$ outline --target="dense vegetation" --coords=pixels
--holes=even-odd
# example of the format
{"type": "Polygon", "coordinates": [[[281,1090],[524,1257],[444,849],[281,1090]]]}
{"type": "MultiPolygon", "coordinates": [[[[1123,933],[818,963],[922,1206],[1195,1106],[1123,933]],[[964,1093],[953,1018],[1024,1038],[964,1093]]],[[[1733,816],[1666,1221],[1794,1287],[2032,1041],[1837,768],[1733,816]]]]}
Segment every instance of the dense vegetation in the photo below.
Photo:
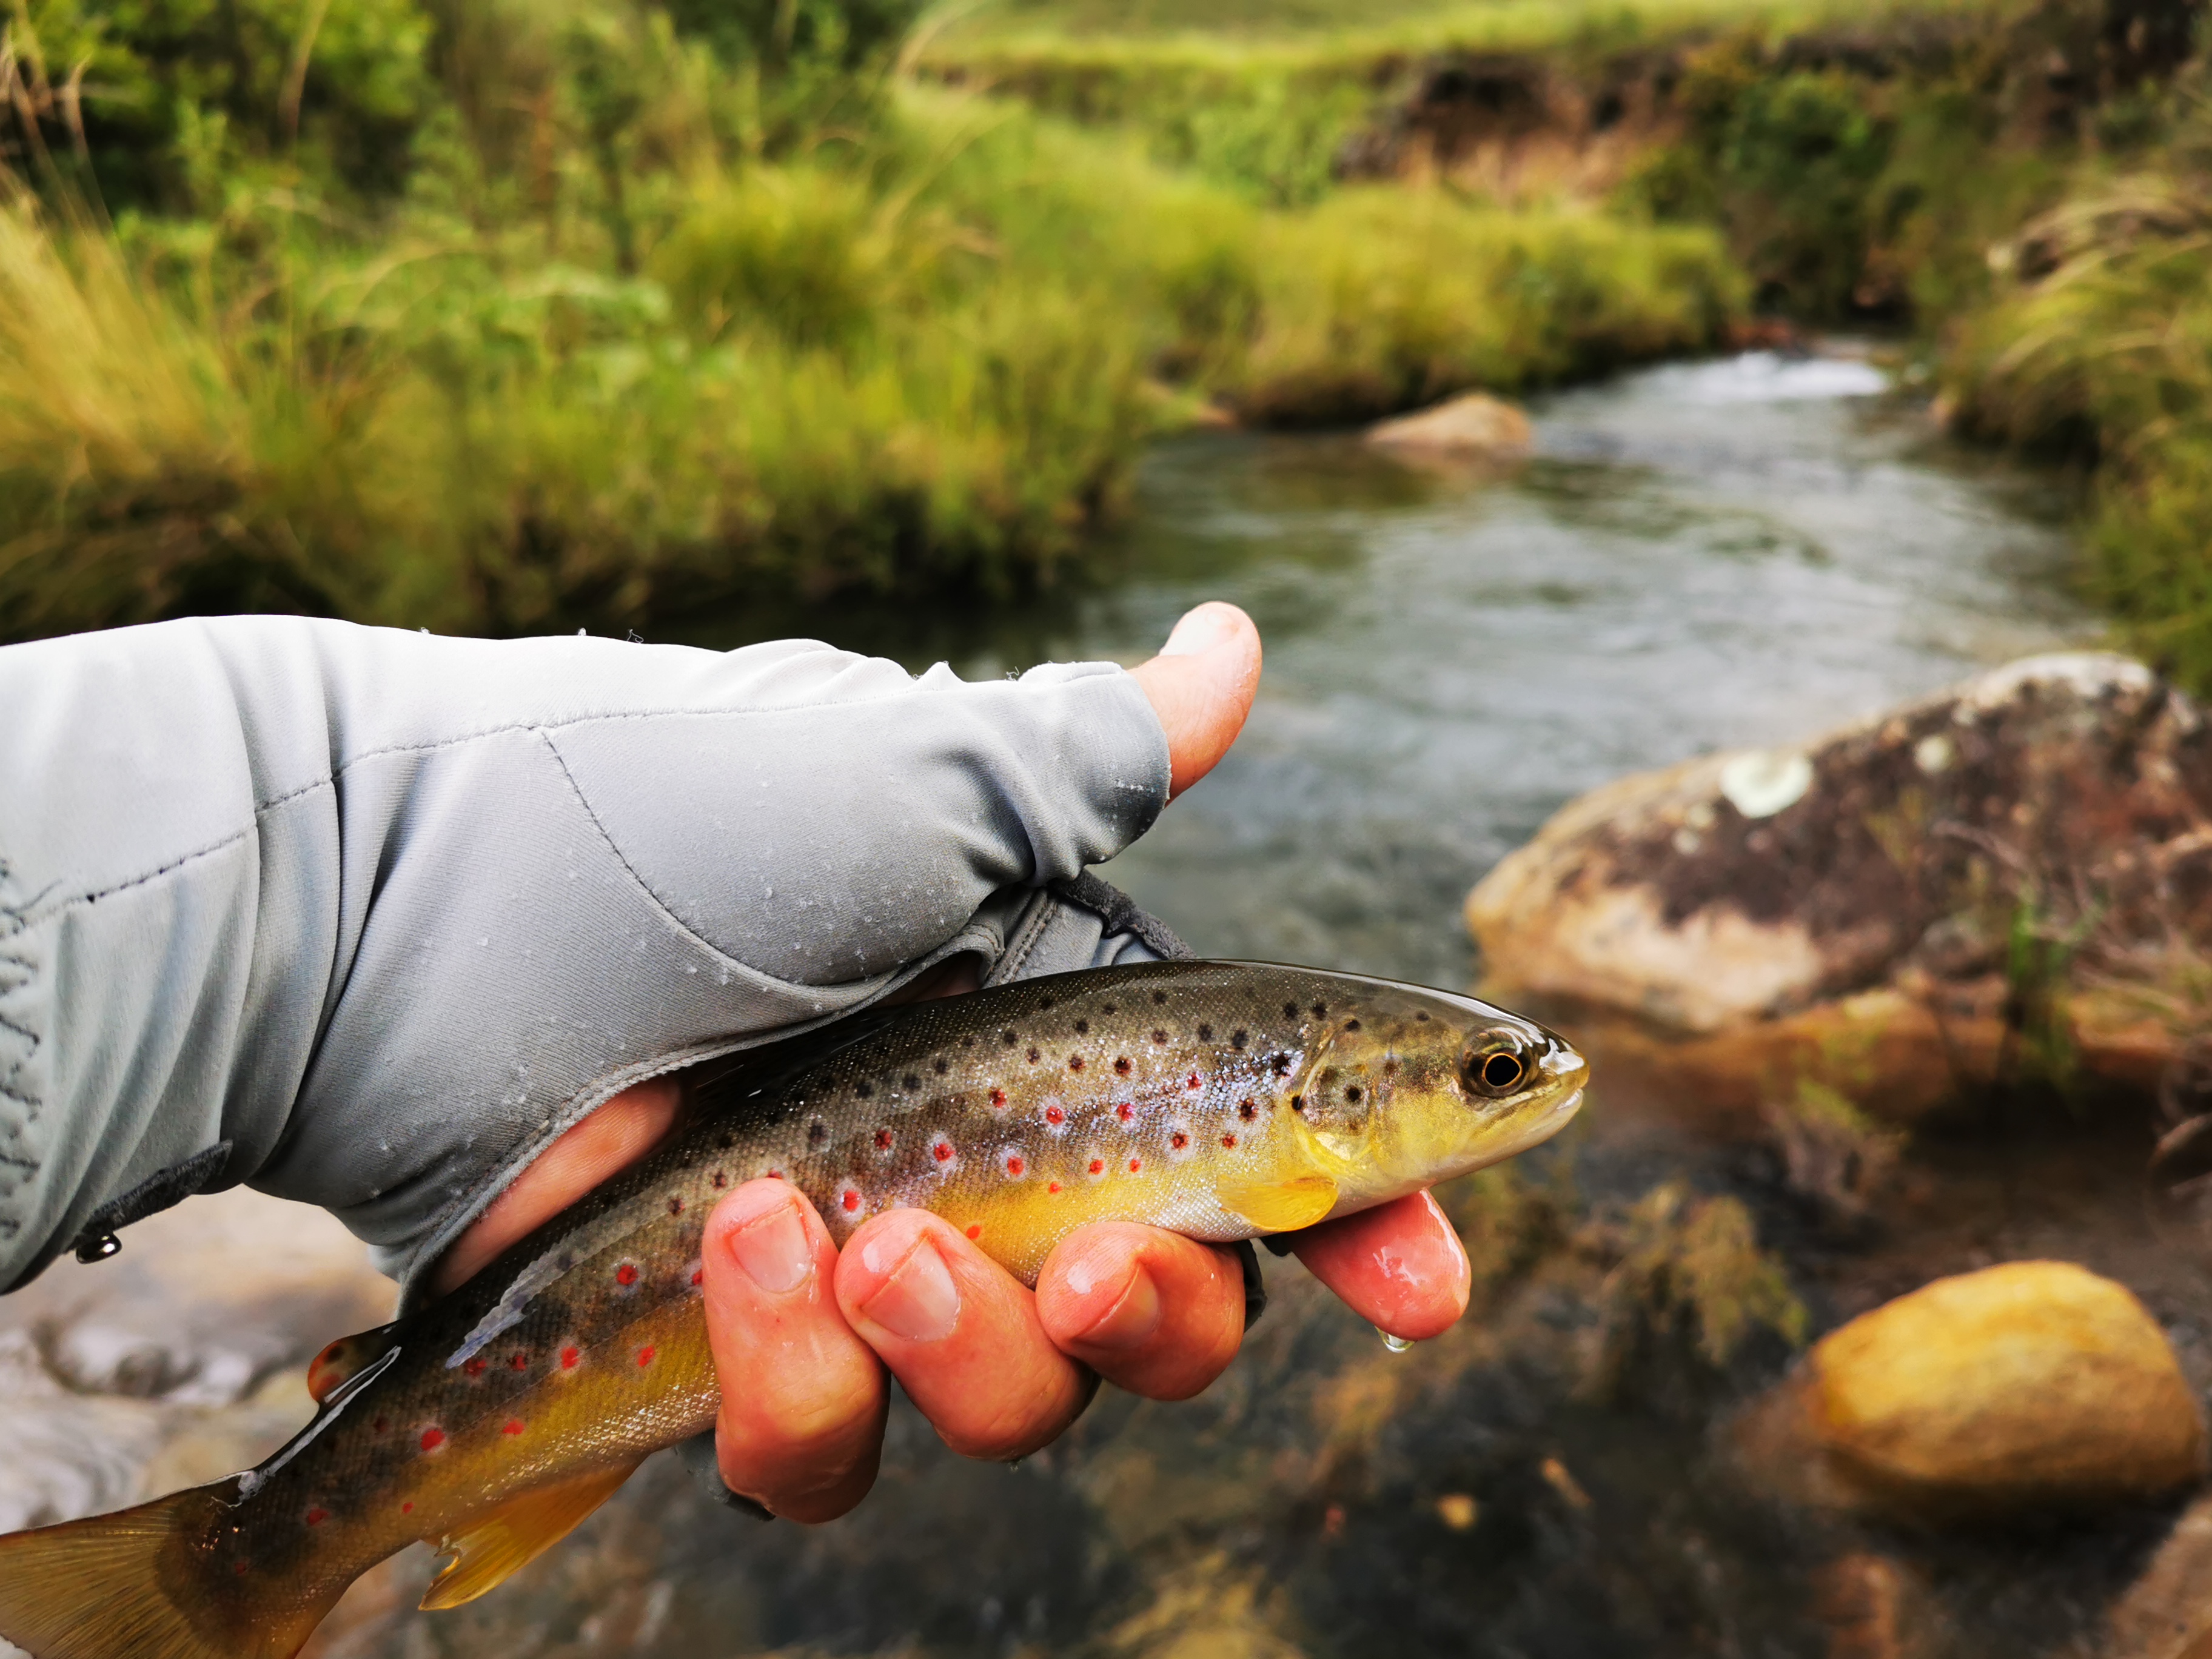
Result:
{"type": "Polygon", "coordinates": [[[848,590],[1004,592],[1048,580],[1084,547],[1146,439],[1215,404],[1261,422],[1357,419],[1478,384],[1508,389],[1711,342],[1744,296],[1710,231],[1634,223],[1573,203],[1525,212],[1377,184],[1279,209],[1149,157],[1139,143],[901,77],[906,0],[165,0],[131,9],[35,0],[10,32],[15,185],[0,222],[0,638],[239,606],[298,609],[434,629],[505,631],[662,620],[708,605],[848,590]]]}

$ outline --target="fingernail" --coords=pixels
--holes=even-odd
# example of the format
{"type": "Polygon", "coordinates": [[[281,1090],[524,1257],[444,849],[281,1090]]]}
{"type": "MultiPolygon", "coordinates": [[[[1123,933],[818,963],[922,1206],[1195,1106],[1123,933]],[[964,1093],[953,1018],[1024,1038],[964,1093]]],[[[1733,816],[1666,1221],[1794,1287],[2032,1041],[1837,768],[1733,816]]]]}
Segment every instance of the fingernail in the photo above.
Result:
{"type": "Polygon", "coordinates": [[[951,1335],[957,1323],[960,1307],[959,1291],[946,1263],[931,1242],[923,1237],[876,1293],[860,1305],[864,1316],[901,1339],[912,1342],[934,1342],[951,1335]]]}
{"type": "Polygon", "coordinates": [[[816,1269],[814,1248],[795,1205],[787,1199],[775,1203],[773,1208],[728,1235],[728,1249],[744,1273],[763,1291],[783,1295],[799,1287],[816,1269]]]}
{"type": "Polygon", "coordinates": [[[1133,1273],[1130,1284],[1111,1309],[1079,1339],[1087,1346],[1113,1348],[1133,1348],[1149,1340],[1159,1326],[1163,1312],[1158,1292],[1148,1273],[1139,1267],[1133,1273]]]}
{"type": "Polygon", "coordinates": [[[1231,631],[1232,625],[1228,612],[1210,604],[1188,611],[1179,620],[1158,653],[1162,656],[1199,654],[1221,641],[1231,631]]]}

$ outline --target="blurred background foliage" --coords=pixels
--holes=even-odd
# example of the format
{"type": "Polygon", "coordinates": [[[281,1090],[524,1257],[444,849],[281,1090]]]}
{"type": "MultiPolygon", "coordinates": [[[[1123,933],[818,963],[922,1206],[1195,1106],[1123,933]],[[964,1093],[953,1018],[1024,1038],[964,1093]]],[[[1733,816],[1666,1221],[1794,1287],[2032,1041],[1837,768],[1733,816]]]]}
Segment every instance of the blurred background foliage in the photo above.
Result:
{"type": "Polygon", "coordinates": [[[2197,7],[2185,0],[1638,0],[1557,4],[1043,0],[923,13],[912,0],[16,0],[6,34],[8,204],[0,230],[0,638],[246,606],[478,632],[636,625],[724,606],[850,592],[1007,597],[1087,568],[1144,443],[1196,420],[1309,425],[1366,419],[1478,386],[1506,392],[1762,335],[1762,319],[1902,330],[1959,429],[2050,455],[2094,478],[2090,582],[2148,652],[2198,686],[2212,683],[2208,319],[2208,134],[2197,7]]]}

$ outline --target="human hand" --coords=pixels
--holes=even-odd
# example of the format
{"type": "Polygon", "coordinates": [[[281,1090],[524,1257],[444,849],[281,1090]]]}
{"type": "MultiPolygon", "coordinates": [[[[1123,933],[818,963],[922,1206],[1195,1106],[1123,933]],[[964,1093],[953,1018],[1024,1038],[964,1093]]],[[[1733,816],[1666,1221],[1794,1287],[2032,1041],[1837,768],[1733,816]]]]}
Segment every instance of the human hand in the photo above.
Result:
{"type": "MultiPolygon", "coordinates": [[[[850,1510],[873,1483],[888,1399],[888,1370],[955,1450],[979,1458],[1018,1458],[1050,1442],[1081,1412],[1101,1377],[1146,1397],[1180,1400],[1204,1389],[1237,1354],[1245,1319],[1242,1269],[1235,1252],[1133,1223],[1079,1229],[1052,1252],[1032,1292],[944,1221],[921,1210],[896,1210],[870,1220],[838,1251],[809,1202],[785,1182],[759,1180],[731,1192],[708,1220],[704,1251],[706,1313],[723,1395],[716,1449],[728,1485],[795,1521],[823,1522],[850,1510]]],[[[1408,1340],[1436,1335],[1464,1312],[1470,1279],[1465,1253],[1434,1201],[1425,1193],[1298,1234],[1292,1248],[1304,1264],[1365,1319],[1408,1340]]],[[[1162,654],[1133,671],[1167,735],[1173,793],[1201,779],[1232,744],[1249,708],[1261,664],[1257,631],[1234,606],[1206,605],[1183,618],[1162,654]]],[[[450,1289],[517,1238],[659,1143],[678,1109],[678,1086],[659,1079],[618,1095],[549,1148],[441,1261],[434,1284],[450,1289]]],[[[953,994],[975,984],[951,965],[915,994],[953,994]]]]}

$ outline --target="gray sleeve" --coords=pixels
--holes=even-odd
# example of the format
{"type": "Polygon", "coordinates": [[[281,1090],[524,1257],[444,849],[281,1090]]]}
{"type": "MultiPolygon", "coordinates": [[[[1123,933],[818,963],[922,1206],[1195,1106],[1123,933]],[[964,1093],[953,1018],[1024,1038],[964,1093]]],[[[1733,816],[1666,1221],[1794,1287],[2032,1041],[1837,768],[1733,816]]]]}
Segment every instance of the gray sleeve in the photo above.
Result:
{"type": "MultiPolygon", "coordinates": [[[[592,639],[469,641],[290,617],[173,623],[0,649],[0,1286],[20,1283],[70,1243],[189,1191],[243,1182],[334,1210],[402,1276],[431,1257],[553,1138],[623,1086],[678,1065],[837,1017],[962,950],[996,962],[1041,910],[1038,891],[1109,857],[1149,826],[1167,793],[1166,744],[1139,687],[1112,664],[1055,665],[985,684],[793,641],[723,653],[592,639]]],[[[1143,947],[1102,926],[1093,952],[1143,947]]]]}

